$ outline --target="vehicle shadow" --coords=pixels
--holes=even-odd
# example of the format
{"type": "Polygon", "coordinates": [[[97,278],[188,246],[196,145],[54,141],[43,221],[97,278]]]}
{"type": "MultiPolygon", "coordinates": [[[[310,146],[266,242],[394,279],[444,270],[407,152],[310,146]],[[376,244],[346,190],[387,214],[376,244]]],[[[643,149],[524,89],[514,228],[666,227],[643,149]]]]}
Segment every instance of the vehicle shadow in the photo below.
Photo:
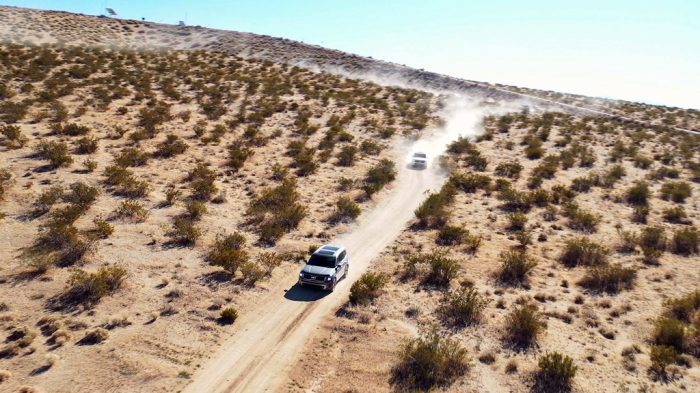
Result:
{"type": "Polygon", "coordinates": [[[424,167],[418,166],[413,166],[413,164],[411,163],[407,163],[405,167],[406,169],[414,171],[424,171],[428,169],[428,166],[422,166],[424,167]]]}
{"type": "Polygon", "coordinates": [[[292,301],[301,302],[313,302],[321,299],[329,295],[331,292],[324,290],[320,288],[310,287],[302,287],[297,283],[292,287],[285,292],[284,298],[292,301]]]}

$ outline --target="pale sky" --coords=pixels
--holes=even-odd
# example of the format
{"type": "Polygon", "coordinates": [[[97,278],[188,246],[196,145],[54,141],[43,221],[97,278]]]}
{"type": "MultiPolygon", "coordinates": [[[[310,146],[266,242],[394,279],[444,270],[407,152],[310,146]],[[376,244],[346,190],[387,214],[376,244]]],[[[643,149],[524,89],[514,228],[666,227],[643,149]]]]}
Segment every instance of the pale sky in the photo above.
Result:
{"type": "Polygon", "coordinates": [[[7,1],[0,0],[0,4],[43,9],[61,10],[96,15],[111,6],[123,18],[176,24],[181,19],[192,25],[278,36],[468,79],[534,88],[700,109],[700,0],[584,0],[450,0],[352,1],[270,0],[200,1],[184,0],[136,1],[132,0],[72,1],[44,0],[7,1]]]}

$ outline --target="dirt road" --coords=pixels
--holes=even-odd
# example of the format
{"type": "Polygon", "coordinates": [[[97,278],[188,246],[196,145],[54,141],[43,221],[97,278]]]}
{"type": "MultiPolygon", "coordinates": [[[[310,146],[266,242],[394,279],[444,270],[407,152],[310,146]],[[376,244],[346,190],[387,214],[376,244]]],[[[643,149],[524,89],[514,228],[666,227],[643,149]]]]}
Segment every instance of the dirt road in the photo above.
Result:
{"type": "Polygon", "coordinates": [[[350,268],[347,278],[340,282],[334,293],[298,286],[296,275],[290,276],[262,302],[256,315],[243,315],[235,324],[236,333],[223,345],[223,349],[194,376],[194,381],[183,391],[192,393],[215,392],[276,392],[284,389],[289,371],[295,359],[322,318],[336,311],[348,298],[350,286],[368,267],[372,259],[382,251],[406,226],[407,222],[414,218],[414,211],[425,198],[425,191],[438,189],[446,179],[434,169],[437,165],[433,162],[426,170],[414,170],[409,166],[410,151],[419,150],[426,151],[433,159],[459,134],[474,134],[482,113],[462,107],[454,115],[459,129],[451,128],[432,139],[419,141],[415,144],[402,146],[400,154],[405,159],[396,165],[399,173],[391,191],[372,211],[363,214],[358,223],[345,234],[329,242],[345,246],[350,254],[350,268]]]}

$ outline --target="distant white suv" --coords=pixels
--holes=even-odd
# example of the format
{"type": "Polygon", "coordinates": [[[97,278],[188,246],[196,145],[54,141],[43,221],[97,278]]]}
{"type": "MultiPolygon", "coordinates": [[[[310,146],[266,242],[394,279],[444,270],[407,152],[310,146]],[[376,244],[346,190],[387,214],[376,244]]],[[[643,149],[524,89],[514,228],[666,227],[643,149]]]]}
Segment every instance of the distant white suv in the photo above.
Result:
{"type": "Polygon", "coordinates": [[[302,286],[308,285],[321,287],[332,292],[335,288],[338,281],[347,275],[349,267],[349,259],[347,251],[344,247],[331,245],[325,245],[316,250],[311,256],[299,275],[299,285],[302,286]]]}
{"type": "Polygon", "coordinates": [[[427,157],[426,153],[422,152],[415,152],[412,159],[412,166],[415,167],[423,167],[423,168],[427,167],[427,157]]]}

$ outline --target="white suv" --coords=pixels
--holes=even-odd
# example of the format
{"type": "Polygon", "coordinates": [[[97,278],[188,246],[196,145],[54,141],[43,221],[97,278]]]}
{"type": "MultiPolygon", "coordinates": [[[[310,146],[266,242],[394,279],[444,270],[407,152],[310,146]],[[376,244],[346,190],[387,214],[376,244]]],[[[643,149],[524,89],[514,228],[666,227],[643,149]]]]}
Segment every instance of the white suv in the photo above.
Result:
{"type": "Polygon", "coordinates": [[[343,247],[331,245],[325,245],[316,250],[311,256],[304,268],[300,272],[298,281],[300,286],[308,285],[321,287],[326,290],[333,291],[338,281],[347,275],[349,267],[349,259],[346,249],[343,247]]]}
{"type": "Polygon", "coordinates": [[[427,157],[426,153],[422,152],[415,152],[412,159],[412,166],[415,167],[427,167],[427,157]]]}

